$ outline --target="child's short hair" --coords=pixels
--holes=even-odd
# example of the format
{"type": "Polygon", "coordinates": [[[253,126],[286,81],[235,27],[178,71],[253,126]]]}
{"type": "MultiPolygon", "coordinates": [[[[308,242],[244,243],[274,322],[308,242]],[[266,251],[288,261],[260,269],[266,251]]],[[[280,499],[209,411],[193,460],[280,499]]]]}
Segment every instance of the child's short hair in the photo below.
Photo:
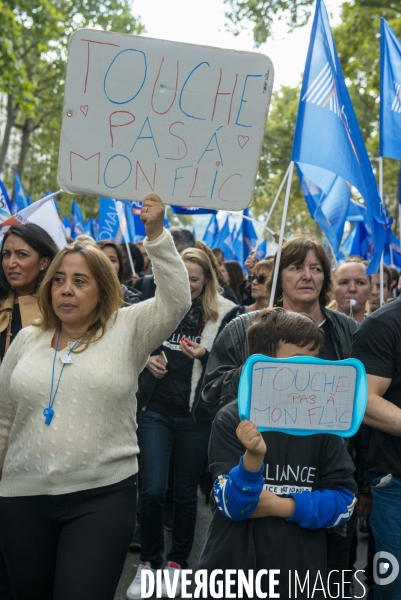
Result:
{"type": "Polygon", "coordinates": [[[247,331],[247,337],[249,350],[249,354],[262,354],[272,357],[276,356],[280,342],[292,344],[303,348],[311,345],[311,350],[317,350],[323,345],[324,339],[324,333],[309,316],[304,314],[286,310],[280,307],[263,309],[247,331]]]}

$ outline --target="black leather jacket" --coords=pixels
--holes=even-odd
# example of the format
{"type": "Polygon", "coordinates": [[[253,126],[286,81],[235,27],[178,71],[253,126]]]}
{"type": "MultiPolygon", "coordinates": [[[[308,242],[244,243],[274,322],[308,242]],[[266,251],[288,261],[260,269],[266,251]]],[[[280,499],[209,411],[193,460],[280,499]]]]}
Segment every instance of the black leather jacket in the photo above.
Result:
{"type": "MultiPolygon", "coordinates": [[[[246,331],[257,315],[258,311],[239,316],[230,322],[220,334],[216,340],[210,353],[205,372],[202,396],[206,408],[211,412],[215,412],[224,405],[237,398],[238,385],[243,365],[249,355],[246,335],[246,331]]],[[[343,314],[321,306],[321,309],[329,324],[337,359],[342,360],[350,357],[353,334],[358,329],[358,323],[343,314]]]]}

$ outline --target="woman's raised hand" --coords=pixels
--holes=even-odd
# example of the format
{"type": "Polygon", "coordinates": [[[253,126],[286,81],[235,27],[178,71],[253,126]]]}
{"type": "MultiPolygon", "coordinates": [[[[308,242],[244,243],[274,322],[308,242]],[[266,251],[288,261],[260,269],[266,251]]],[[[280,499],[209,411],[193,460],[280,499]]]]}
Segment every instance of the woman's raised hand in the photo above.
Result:
{"type": "Polygon", "coordinates": [[[149,241],[157,239],[163,231],[164,217],[164,206],[160,198],[157,194],[152,193],[146,196],[142,206],[140,218],[143,223],[144,223],[147,237],[149,241]]]}

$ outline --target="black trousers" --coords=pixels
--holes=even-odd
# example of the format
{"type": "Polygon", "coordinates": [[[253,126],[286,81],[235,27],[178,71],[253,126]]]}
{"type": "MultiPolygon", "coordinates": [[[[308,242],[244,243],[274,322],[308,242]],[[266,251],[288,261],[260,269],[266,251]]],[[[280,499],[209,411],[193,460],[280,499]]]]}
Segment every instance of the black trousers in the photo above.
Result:
{"type": "Polygon", "coordinates": [[[133,532],[135,521],[137,494],[137,478],[135,474],[124,481],[109,486],[72,493],[53,496],[48,495],[15,497],[0,497],[0,546],[4,556],[10,579],[14,600],[112,600],[119,581],[133,532]]]}

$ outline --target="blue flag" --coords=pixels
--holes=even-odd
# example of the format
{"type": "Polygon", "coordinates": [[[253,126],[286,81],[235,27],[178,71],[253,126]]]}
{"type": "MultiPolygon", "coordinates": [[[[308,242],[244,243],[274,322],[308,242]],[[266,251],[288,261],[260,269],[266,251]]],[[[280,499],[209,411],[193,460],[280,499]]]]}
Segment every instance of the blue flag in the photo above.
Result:
{"type": "Polygon", "coordinates": [[[375,250],[368,272],[377,272],[385,238],[386,219],[379,196],[377,185],[345,82],[329,23],[326,9],[323,0],[317,0],[310,42],[302,86],[291,159],[295,162],[310,164],[332,172],[351,184],[359,191],[365,202],[375,250]]]}
{"type": "Polygon", "coordinates": [[[81,209],[75,199],[72,204],[71,221],[71,236],[74,240],[77,236],[85,234],[85,221],[81,209]]]}
{"type": "Polygon", "coordinates": [[[393,30],[383,18],[381,18],[380,34],[381,32],[380,48],[380,156],[388,157],[401,160],[401,42],[396,36],[393,30]]]}
{"type": "Polygon", "coordinates": [[[119,220],[117,212],[115,200],[104,197],[99,197],[99,227],[96,239],[97,241],[104,240],[109,240],[113,241],[116,237],[119,226],[119,220]]]}
{"type": "Polygon", "coordinates": [[[14,171],[14,199],[12,209],[12,213],[15,214],[28,207],[30,203],[28,201],[24,193],[22,185],[17,171],[14,171]]]}
{"type": "MultiPolygon", "coordinates": [[[[243,219],[242,229],[243,237],[243,262],[245,263],[246,260],[255,247],[258,239],[253,223],[247,219],[243,219]]],[[[243,212],[244,216],[250,217],[249,210],[247,207],[243,212]]]]}
{"type": "Polygon", "coordinates": [[[142,206],[142,202],[136,201],[131,203],[132,209],[134,215],[135,223],[135,229],[136,233],[135,238],[135,242],[145,239],[146,235],[145,227],[143,223],[140,219],[140,215],[142,206]]]}
{"type": "Polygon", "coordinates": [[[71,224],[67,216],[64,216],[62,223],[63,225],[64,232],[66,236],[71,237],[71,224]]]}
{"type": "MultiPolygon", "coordinates": [[[[252,222],[243,218],[236,237],[233,248],[234,249],[235,259],[243,266],[250,253],[256,245],[258,237],[256,233],[252,222]]],[[[249,209],[247,208],[243,210],[243,215],[249,217],[249,209]]]]}
{"type": "Polygon", "coordinates": [[[214,247],[218,247],[222,250],[224,254],[224,258],[227,260],[233,260],[234,258],[233,241],[229,225],[229,216],[227,216],[224,224],[220,231],[218,236],[215,241],[214,247]]]}
{"type": "Polygon", "coordinates": [[[303,193],[312,217],[318,224],[325,234],[333,250],[334,254],[338,254],[343,234],[344,226],[349,209],[351,191],[349,185],[343,179],[328,171],[315,166],[301,163],[297,163],[296,165],[301,187],[303,193]]]}
{"type": "Polygon", "coordinates": [[[264,260],[266,256],[267,252],[267,241],[265,238],[258,247],[258,248],[256,252],[256,257],[258,261],[264,260]]]}
{"type": "Polygon", "coordinates": [[[98,239],[99,223],[99,220],[95,219],[92,218],[93,228],[95,241],[96,240],[98,239]]]}
{"type": "Polygon", "coordinates": [[[212,248],[216,246],[215,242],[218,236],[219,228],[216,214],[213,214],[210,219],[209,223],[207,227],[202,241],[210,248],[212,248]]]}
{"type": "Polygon", "coordinates": [[[359,256],[366,260],[370,260],[374,249],[370,232],[363,222],[356,222],[355,225],[342,245],[340,251],[337,256],[337,260],[340,261],[349,256],[359,256]]]}
{"type": "Polygon", "coordinates": [[[0,179],[0,224],[11,216],[11,207],[9,197],[6,189],[2,181],[0,179]]]}
{"type": "Polygon", "coordinates": [[[192,207],[182,206],[171,205],[171,211],[176,214],[194,215],[199,214],[217,214],[218,211],[214,209],[192,207]]]}
{"type": "Polygon", "coordinates": [[[235,259],[240,263],[242,267],[244,266],[243,251],[243,219],[238,229],[236,237],[234,241],[233,249],[234,251],[235,259]]]}
{"type": "Polygon", "coordinates": [[[394,234],[390,232],[387,237],[386,242],[384,253],[384,264],[395,266],[397,269],[401,269],[401,253],[400,242],[394,234]]]}
{"type": "Polygon", "coordinates": [[[86,223],[85,226],[85,234],[94,238],[94,230],[92,217],[90,217],[86,223]]]}
{"type": "Polygon", "coordinates": [[[136,236],[135,225],[135,220],[131,204],[131,202],[124,202],[125,207],[125,211],[126,229],[123,233],[123,238],[122,242],[124,243],[128,240],[128,243],[135,243],[136,236]]]}
{"type": "Polygon", "coordinates": [[[350,222],[356,222],[360,221],[365,222],[367,221],[367,213],[366,209],[363,205],[351,200],[349,205],[349,209],[347,215],[347,220],[350,222]]]}

